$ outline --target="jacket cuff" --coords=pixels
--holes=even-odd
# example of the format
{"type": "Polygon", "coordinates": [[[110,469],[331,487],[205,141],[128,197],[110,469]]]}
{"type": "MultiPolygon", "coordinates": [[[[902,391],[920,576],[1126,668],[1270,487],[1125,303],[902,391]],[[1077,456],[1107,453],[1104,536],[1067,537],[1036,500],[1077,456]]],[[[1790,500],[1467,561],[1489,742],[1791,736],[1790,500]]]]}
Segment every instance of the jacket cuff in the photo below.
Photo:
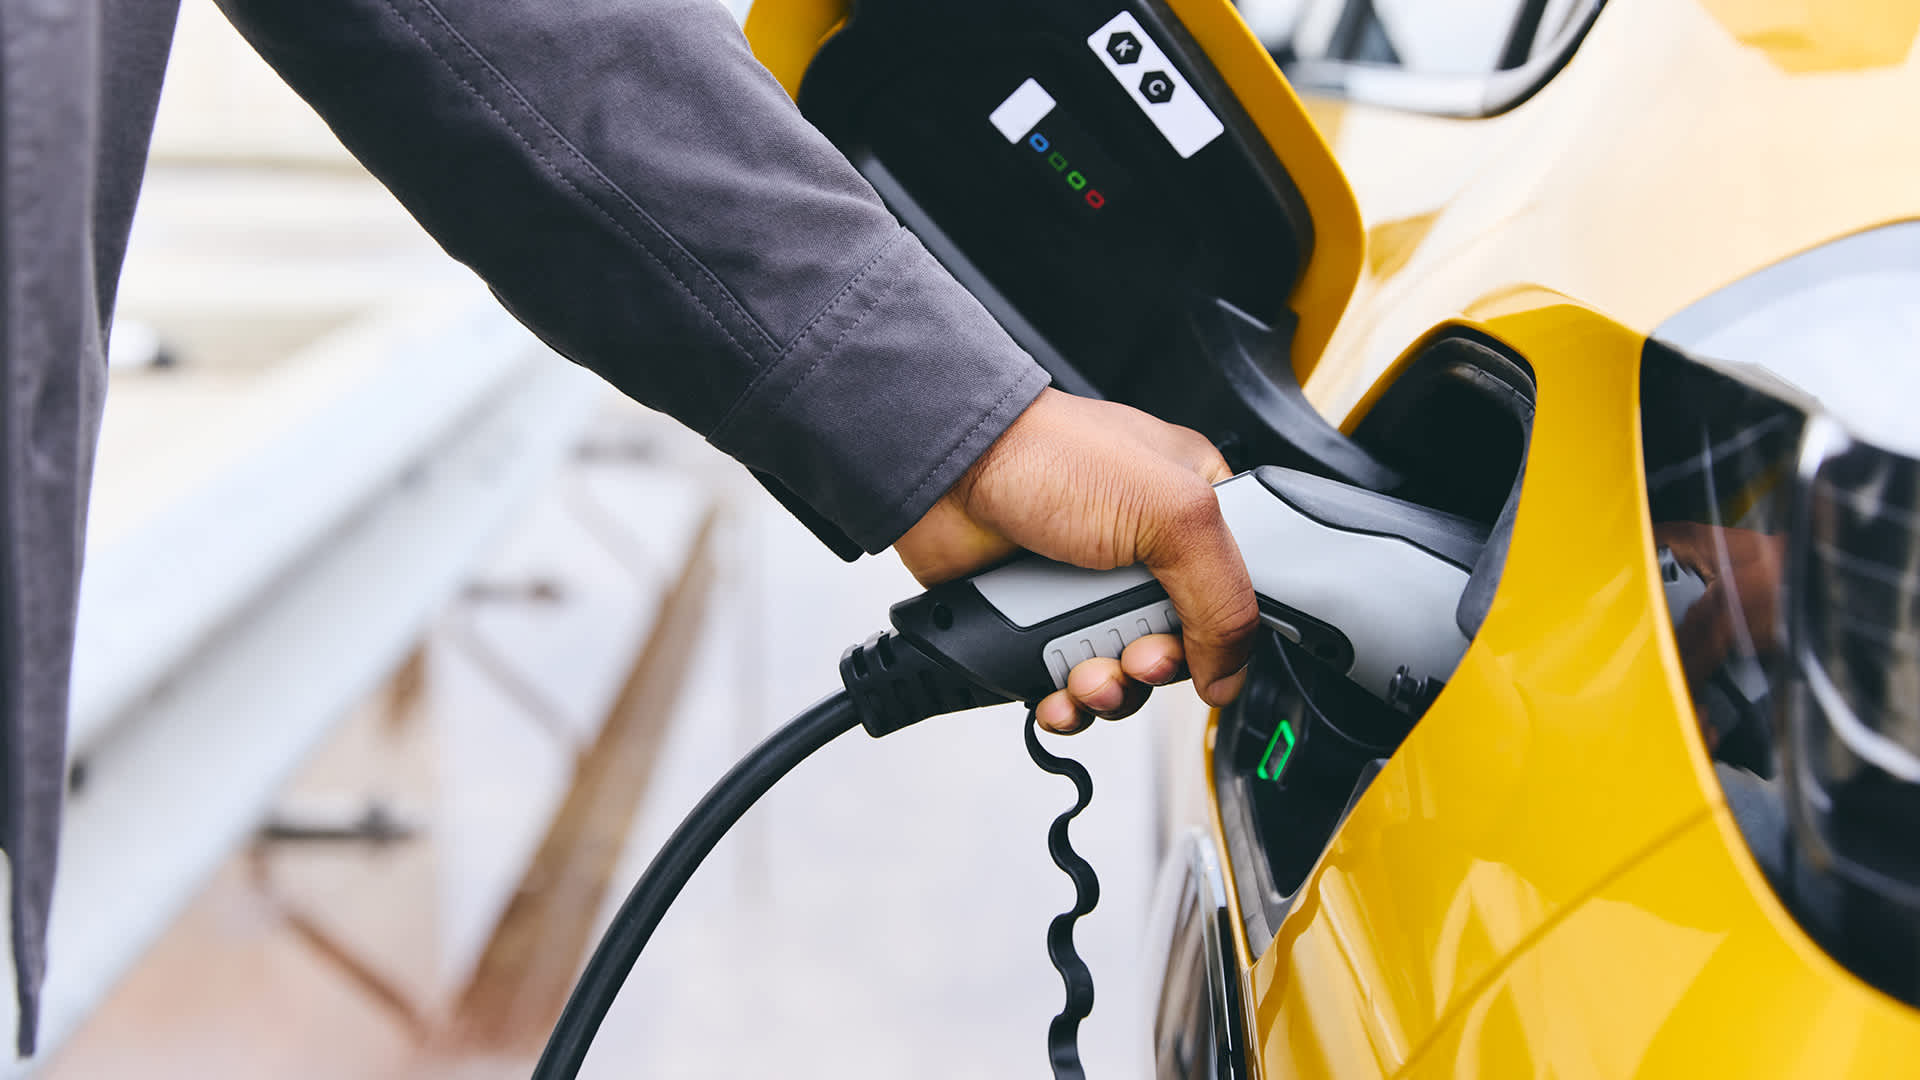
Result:
{"type": "Polygon", "coordinates": [[[1050,378],[904,228],[899,230],[795,337],[735,403],[709,437],[712,444],[753,468],[772,474],[870,553],[883,550],[914,524],[1046,387],[1050,378]]]}

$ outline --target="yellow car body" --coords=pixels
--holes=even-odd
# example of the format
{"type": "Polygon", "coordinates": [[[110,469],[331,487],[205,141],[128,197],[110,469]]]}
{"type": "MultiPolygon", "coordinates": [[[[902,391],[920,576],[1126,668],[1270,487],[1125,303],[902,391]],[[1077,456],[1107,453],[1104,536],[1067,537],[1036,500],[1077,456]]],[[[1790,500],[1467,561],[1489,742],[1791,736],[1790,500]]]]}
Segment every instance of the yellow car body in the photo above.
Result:
{"type": "MultiPolygon", "coordinates": [[[[1518,106],[1491,118],[1457,120],[1295,95],[1227,0],[1167,0],[1287,165],[1320,230],[1320,249],[1298,289],[1294,366],[1318,406],[1351,431],[1425,341],[1450,327],[1472,327],[1527,360],[1538,379],[1534,419],[1509,555],[1491,610],[1453,679],[1354,806],[1264,948],[1248,942],[1215,802],[1211,834],[1228,886],[1252,1071],[1260,1077],[1893,1077],[1920,1067],[1920,1012],[1864,984],[1812,941],[1769,889],[1730,815],[1694,718],[1655,563],[1639,436],[1641,357],[1654,328],[1706,295],[1765,266],[1849,234],[1920,216],[1919,3],[1908,0],[1609,0],[1563,69],[1518,106]],[[1331,157],[1285,150],[1324,139],[1331,157]]],[[[791,90],[847,12],[839,0],[758,0],[747,26],[755,49],[791,90]]]]}

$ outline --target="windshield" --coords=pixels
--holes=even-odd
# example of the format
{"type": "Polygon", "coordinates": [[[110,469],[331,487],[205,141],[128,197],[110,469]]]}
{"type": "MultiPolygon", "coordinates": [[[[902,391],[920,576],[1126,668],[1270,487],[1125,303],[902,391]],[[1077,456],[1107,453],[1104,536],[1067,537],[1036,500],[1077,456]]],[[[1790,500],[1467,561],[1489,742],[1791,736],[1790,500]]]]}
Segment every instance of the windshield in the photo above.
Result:
{"type": "Polygon", "coordinates": [[[1242,17],[1272,52],[1301,59],[1387,65],[1425,76],[1479,76],[1519,67],[1551,47],[1571,26],[1589,0],[1454,0],[1445,4],[1426,0],[1238,0],[1242,17]]]}

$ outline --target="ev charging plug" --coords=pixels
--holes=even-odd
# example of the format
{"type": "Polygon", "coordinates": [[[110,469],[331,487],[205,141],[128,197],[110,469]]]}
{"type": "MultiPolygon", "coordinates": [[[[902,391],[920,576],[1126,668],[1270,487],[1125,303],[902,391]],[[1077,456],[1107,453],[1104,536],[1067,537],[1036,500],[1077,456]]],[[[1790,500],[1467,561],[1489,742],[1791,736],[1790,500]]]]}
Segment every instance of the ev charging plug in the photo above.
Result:
{"type": "MultiPolygon", "coordinates": [[[[1215,485],[1221,509],[1249,570],[1265,623],[1381,700],[1393,703],[1408,683],[1437,685],[1449,677],[1468,645],[1454,615],[1486,533],[1469,520],[1295,470],[1266,466],[1215,485]]],[[[1094,572],[1028,555],[970,577],[942,584],[891,608],[893,629],[847,651],[841,663],[842,679],[868,732],[876,737],[943,713],[1014,700],[1031,703],[1064,686],[1072,666],[1096,656],[1117,658],[1129,643],[1151,633],[1178,633],[1179,619],[1161,586],[1140,566],[1094,572]]]]}

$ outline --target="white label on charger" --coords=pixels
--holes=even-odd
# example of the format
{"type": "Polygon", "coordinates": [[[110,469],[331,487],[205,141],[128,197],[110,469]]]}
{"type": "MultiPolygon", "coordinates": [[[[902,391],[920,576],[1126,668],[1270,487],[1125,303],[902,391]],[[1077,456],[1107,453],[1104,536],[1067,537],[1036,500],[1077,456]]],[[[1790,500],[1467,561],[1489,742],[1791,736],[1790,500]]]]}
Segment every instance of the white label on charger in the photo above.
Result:
{"type": "Polygon", "coordinates": [[[1123,11],[1087,39],[1087,44],[1183,159],[1189,158],[1224,132],[1224,125],[1170,61],[1133,15],[1123,11]]]}
{"type": "Polygon", "coordinates": [[[1036,127],[1055,107],[1057,101],[1033,79],[1027,78],[990,116],[990,121],[1010,143],[1017,143],[1036,127]]]}

